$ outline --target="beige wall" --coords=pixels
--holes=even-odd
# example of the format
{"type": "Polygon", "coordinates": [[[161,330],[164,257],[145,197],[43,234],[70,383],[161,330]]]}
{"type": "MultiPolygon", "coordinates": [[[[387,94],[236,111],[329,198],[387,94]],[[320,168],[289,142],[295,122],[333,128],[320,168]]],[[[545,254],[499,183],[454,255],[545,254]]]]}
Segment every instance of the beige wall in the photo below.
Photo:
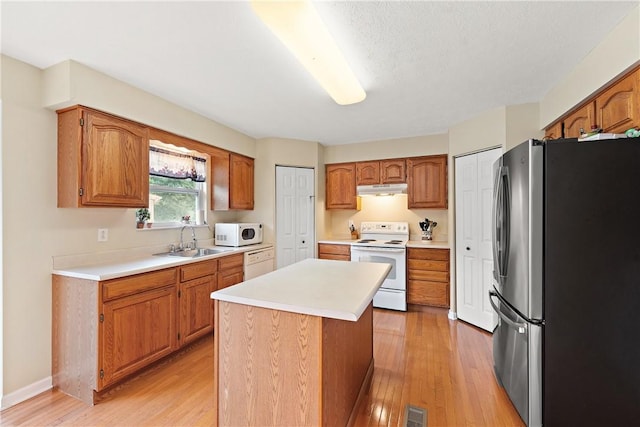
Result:
{"type": "Polygon", "coordinates": [[[449,230],[449,242],[451,246],[451,311],[455,312],[457,308],[456,295],[455,248],[455,157],[493,148],[501,148],[505,151],[530,138],[540,138],[545,134],[539,129],[538,104],[532,103],[520,105],[501,107],[484,112],[469,120],[451,127],[449,131],[449,206],[448,218],[449,230]]]}
{"type": "Polygon", "coordinates": [[[439,134],[416,137],[382,140],[351,144],[328,146],[325,149],[325,163],[333,163],[359,161],[373,160],[447,153],[448,151],[448,138],[447,134],[439,134]]]}
{"type": "Polygon", "coordinates": [[[548,92],[540,102],[540,128],[545,128],[555,120],[586,99],[601,87],[640,61],[640,6],[638,6],[609,34],[585,57],[583,61],[561,80],[561,82],[548,92]]]}
{"type": "Polygon", "coordinates": [[[46,84],[42,96],[43,106],[53,109],[79,104],[95,108],[199,141],[255,158],[255,139],[169,102],[159,97],[122,82],[74,61],[69,60],[46,69],[43,76],[46,84]]]}
{"type": "Polygon", "coordinates": [[[256,146],[255,175],[255,210],[240,213],[240,220],[247,222],[262,222],[264,227],[264,240],[268,242],[275,242],[276,204],[275,195],[276,191],[275,174],[276,165],[314,168],[315,172],[316,212],[316,234],[323,234],[325,225],[324,204],[324,167],[322,163],[323,151],[323,146],[316,142],[303,141],[280,138],[265,138],[257,141],[256,146]]]}

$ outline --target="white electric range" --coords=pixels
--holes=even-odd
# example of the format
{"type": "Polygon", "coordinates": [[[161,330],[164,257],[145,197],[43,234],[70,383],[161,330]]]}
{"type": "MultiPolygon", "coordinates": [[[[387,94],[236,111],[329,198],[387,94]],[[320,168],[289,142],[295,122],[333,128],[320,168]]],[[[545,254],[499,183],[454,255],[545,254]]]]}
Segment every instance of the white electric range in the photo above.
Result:
{"type": "Polygon", "coordinates": [[[374,307],[406,311],[406,244],[409,238],[409,226],[407,222],[362,222],[360,228],[360,235],[361,239],[351,244],[351,262],[368,262],[387,263],[392,266],[391,271],[374,297],[373,302],[374,307]]]}

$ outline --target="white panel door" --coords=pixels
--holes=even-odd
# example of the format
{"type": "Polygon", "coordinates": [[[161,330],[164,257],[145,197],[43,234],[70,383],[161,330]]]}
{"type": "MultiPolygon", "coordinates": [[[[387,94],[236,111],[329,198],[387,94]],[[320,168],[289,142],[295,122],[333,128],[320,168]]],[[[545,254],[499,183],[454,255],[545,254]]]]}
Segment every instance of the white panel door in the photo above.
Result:
{"type": "Polygon", "coordinates": [[[491,232],[492,199],[493,187],[492,166],[502,153],[502,149],[491,149],[483,152],[456,158],[455,163],[456,230],[456,280],[457,314],[460,319],[492,332],[497,323],[497,318],[489,303],[488,292],[493,285],[492,269],[493,263],[491,232]]]}
{"type": "Polygon", "coordinates": [[[315,256],[315,215],[314,170],[307,168],[276,166],[276,262],[278,268],[315,256]]]}

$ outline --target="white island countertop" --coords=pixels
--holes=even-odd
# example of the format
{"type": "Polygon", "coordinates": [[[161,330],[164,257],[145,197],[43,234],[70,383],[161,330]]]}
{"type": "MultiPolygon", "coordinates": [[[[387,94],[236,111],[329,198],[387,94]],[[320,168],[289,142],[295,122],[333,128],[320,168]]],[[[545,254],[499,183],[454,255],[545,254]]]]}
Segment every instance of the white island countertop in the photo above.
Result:
{"type": "Polygon", "coordinates": [[[349,321],[357,321],[369,304],[391,269],[389,264],[361,262],[357,263],[330,260],[308,259],[247,281],[211,293],[211,299],[271,309],[349,321]]]}

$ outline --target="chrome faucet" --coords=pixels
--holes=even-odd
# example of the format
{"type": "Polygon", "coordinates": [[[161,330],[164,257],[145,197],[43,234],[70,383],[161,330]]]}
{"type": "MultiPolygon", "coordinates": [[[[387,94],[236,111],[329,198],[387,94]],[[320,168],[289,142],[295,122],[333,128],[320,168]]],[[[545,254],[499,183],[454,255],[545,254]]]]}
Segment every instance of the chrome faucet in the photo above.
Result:
{"type": "Polygon", "coordinates": [[[189,225],[186,225],[181,228],[180,237],[179,250],[192,249],[196,249],[197,247],[197,241],[195,235],[195,230],[193,226],[189,225]],[[188,243],[187,248],[184,247],[183,238],[183,232],[185,228],[187,228],[188,226],[191,230],[192,238],[192,243],[188,243]]]}

